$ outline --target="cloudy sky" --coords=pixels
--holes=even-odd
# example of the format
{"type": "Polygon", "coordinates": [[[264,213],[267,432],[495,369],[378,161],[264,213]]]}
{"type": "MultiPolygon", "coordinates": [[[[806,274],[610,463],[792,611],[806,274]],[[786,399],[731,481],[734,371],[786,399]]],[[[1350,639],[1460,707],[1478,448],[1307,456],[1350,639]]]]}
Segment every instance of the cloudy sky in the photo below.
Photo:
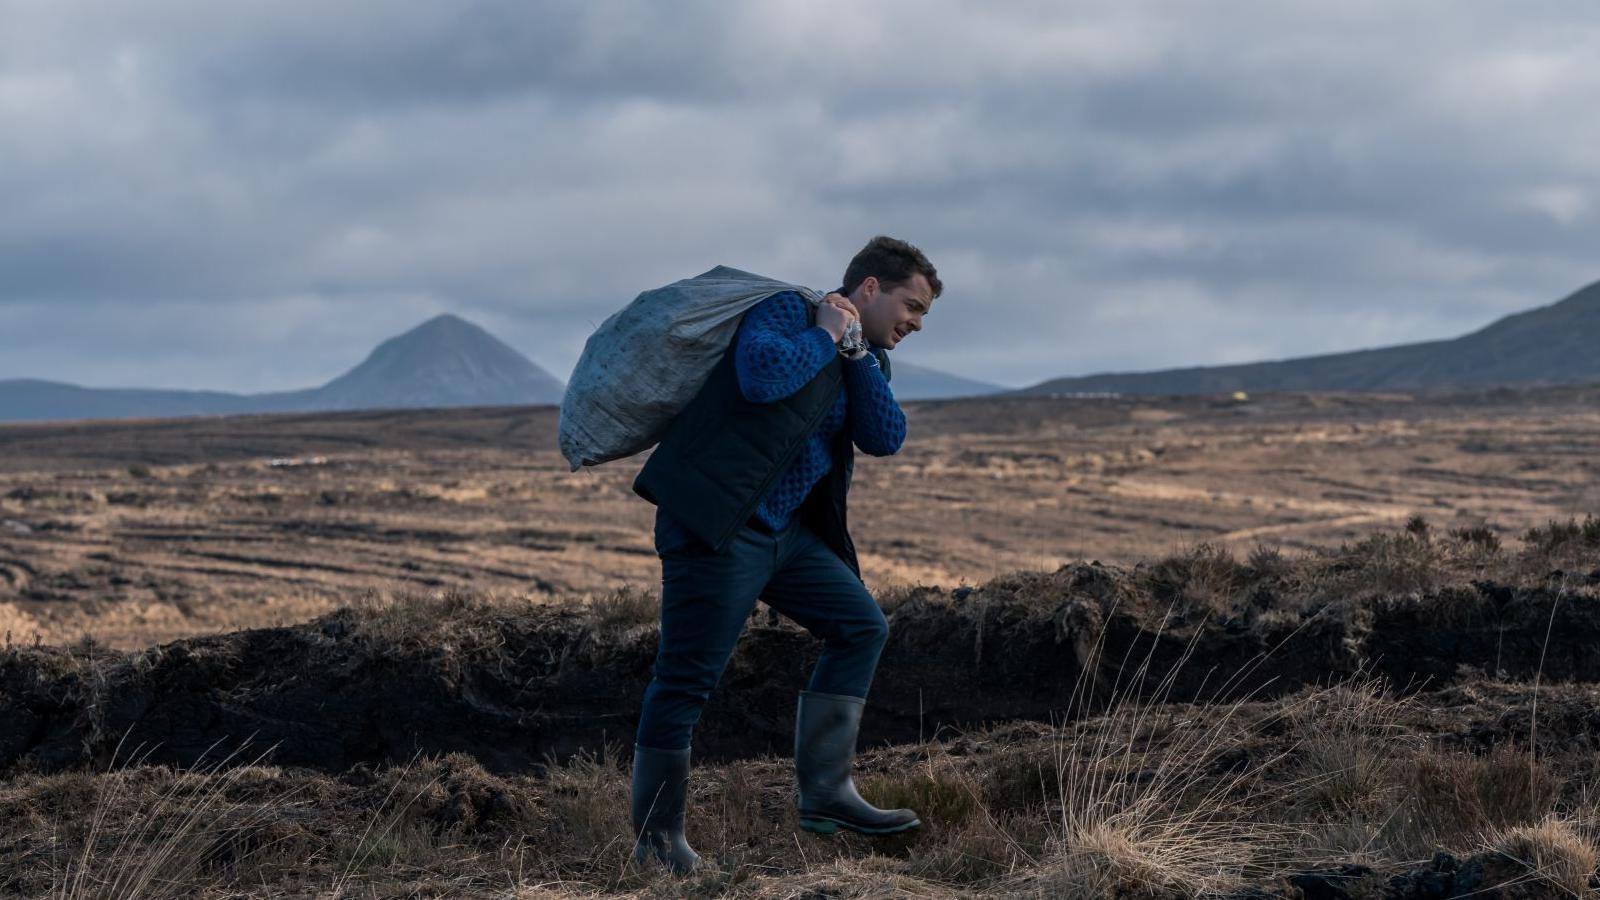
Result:
{"type": "Polygon", "coordinates": [[[886,232],[922,246],[942,272],[946,293],[896,357],[1016,387],[1061,375],[1246,361],[1454,336],[1600,280],[1600,65],[1600,19],[1591,0],[1518,4],[1471,0],[1208,2],[1004,2],[788,0],[712,2],[293,0],[246,4],[211,0],[0,0],[0,377],[41,377],[91,385],[270,390],[317,385],[355,364],[378,342],[443,311],[477,321],[564,379],[593,327],[643,289],[726,264],[826,289],[869,236],[886,232]]]}

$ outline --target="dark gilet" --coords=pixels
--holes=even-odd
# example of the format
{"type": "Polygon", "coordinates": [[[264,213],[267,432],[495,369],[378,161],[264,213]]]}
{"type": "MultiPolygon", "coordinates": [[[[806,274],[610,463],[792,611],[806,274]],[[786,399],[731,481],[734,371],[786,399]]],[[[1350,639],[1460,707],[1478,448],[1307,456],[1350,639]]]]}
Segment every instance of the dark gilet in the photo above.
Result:
{"type": "MultiPolygon", "coordinates": [[[[723,552],[782,472],[786,470],[842,390],[844,374],[841,357],[835,356],[807,383],[790,396],[767,404],[747,401],[739,387],[734,362],[735,340],[689,405],[677,417],[632,484],[635,493],[661,507],[717,552],[723,552]]],[[[856,549],[848,533],[845,504],[853,469],[854,450],[847,422],[829,447],[835,464],[812,489],[795,513],[860,577],[856,549]]],[[[886,351],[872,348],[887,379],[890,370],[886,351]]]]}

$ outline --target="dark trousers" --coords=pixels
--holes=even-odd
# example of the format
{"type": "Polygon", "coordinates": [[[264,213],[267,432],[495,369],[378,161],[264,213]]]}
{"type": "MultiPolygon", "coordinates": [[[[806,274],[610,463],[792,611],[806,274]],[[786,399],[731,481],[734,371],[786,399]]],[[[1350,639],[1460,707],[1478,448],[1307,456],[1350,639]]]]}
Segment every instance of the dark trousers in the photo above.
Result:
{"type": "Polygon", "coordinates": [[[656,548],[662,563],[661,637],[652,680],[645,693],[635,741],[642,746],[665,750],[686,749],[705,703],[721,676],[758,598],[823,641],[823,649],[809,681],[807,690],[865,698],[889,630],[883,613],[858,576],[797,517],[776,534],[746,523],[724,553],[717,554],[658,506],[655,530],[656,548]]]}

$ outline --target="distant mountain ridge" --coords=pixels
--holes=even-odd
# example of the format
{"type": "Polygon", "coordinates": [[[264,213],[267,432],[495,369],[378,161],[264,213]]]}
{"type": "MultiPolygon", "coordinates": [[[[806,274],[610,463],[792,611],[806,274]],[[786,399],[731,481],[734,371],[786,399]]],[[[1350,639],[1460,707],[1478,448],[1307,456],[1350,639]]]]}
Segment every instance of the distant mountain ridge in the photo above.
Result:
{"type": "Polygon", "coordinates": [[[405,333],[383,342],[359,365],[317,389],[251,395],[204,391],[87,388],[29,378],[0,381],[0,421],[19,421],[321,411],[362,409],[541,404],[559,404],[566,386],[530,360],[483,329],[454,315],[442,314],[405,333]]]}
{"type": "MultiPolygon", "coordinates": [[[[320,387],[296,391],[255,394],[126,388],[92,388],[36,379],[0,380],[0,422],[353,410],[362,409],[561,404],[566,385],[482,328],[452,314],[443,314],[380,344],[362,363],[320,387]]],[[[1005,389],[909,363],[893,363],[893,391],[902,400],[949,398],[999,392],[1005,389]]]]}
{"type": "Polygon", "coordinates": [[[949,399],[985,395],[1006,391],[1006,387],[961,377],[912,363],[895,360],[891,357],[891,389],[897,400],[949,399]]]}
{"type": "Polygon", "coordinates": [[[1507,385],[1600,382],[1600,285],[1598,281],[1551,305],[1504,317],[1477,331],[1452,339],[1267,362],[1060,378],[1009,393],[1014,396],[1088,392],[1110,392],[1130,394],[1189,394],[1237,391],[1342,390],[1366,391],[1507,385]]]}

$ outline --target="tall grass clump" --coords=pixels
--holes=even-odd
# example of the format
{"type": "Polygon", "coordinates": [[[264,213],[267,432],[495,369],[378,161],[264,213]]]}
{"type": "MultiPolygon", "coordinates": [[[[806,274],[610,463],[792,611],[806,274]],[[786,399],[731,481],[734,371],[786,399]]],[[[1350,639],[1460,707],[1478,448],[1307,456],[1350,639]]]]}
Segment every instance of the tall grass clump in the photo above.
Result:
{"type": "Polygon", "coordinates": [[[1433,540],[1427,527],[1415,527],[1419,519],[1414,518],[1411,527],[1398,533],[1376,532],[1353,544],[1343,544],[1333,556],[1330,574],[1335,575],[1333,589],[1344,593],[1374,595],[1389,595],[1428,591],[1436,587],[1446,575],[1446,549],[1433,540]]]}
{"type": "Polygon", "coordinates": [[[588,599],[585,608],[596,627],[602,630],[622,629],[634,626],[654,624],[658,621],[660,606],[657,594],[626,583],[622,587],[588,599]]]}
{"type": "Polygon", "coordinates": [[[1540,576],[1553,570],[1570,569],[1586,570],[1600,566],[1600,519],[1589,514],[1581,523],[1574,519],[1563,521],[1549,520],[1545,526],[1530,528],[1523,536],[1523,549],[1521,557],[1524,576],[1540,576]]]}
{"type": "Polygon", "coordinates": [[[138,765],[143,758],[133,760],[134,767],[118,768],[116,762],[96,779],[97,798],[76,852],[55,869],[49,895],[52,900],[111,897],[134,897],[150,899],[190,897],[197,887],[211,886],[220,879],[206,874],[222,860],[230,868],[271,845],[252,838],[294,801],[292,795],[254,802],[230,798],[233,787],[260,771],[258,767],[272,747],[253,759],[244,760],[239,749],[213,762],[183,772],[138,765]],[[151,797],[148,782],[166,780],[166,785],[151,797]]]}
{"type": "Polygon", "coordinates": [[[1400,724],[1408,704],[1389,695],[1381,679],[1338,684],[1313,692],[1288,715],[1303,738],[1297,760],[1301,798],[1327,814],[1373,816],[1392,806],[1399,791],[1398,773],[1404,760],[1418,748],[1418,740],[1400,724]]]}
{"type": "MultiPolygon", "coordinates": [[[[1262,787],[1262,772],[1281,761],[1285,752],[1251,753],[1252,737],[1265,723],[1244,721],[1245,698],[1203,706],[1170,707],[1167,703],[1182,668],[1192,660],[1194,640],[1167,673],[1152,673],[1153,642],[1140,660],[1133,649],[1115,664],[1105,664],[1104,629],[1070,706],[1078,711],[1103,691],[1111,699],[1103,716],[1056,730],[1051,771],[1041,774],[1041,784],[1053,786],[1051,829],[1040,863],[1010,881],[1009,886],[1023,894],[1084,900],[1116,896],[1193,896],[1219,892],[1270,872],[1288,842],[1284,827],[1265,825],[1261,814],[1274,798],[1262,787]],[[1157,688],[1142,700],[1140,688],[1153,680],[1157,688]]],[[[1227,699],[1268,656],[1264,654],[1217,683],[1210,695],[1227,699]]],[[[1213,572],[1227,572],[1230,558],[1207,551],[1201,557],[1213,572]]]]}
{"type": "Polygon", "coordinates": [[[401,590],[385,593],[374,589],[363,592],[347,607],[329,614],[324,618],[343,617],[350,622],[353,632],[384,652],[403,653],[423,652],[439,648],[442,637],[481,638],[487,630],[483,626],[490,613],[498,607],[495,597],[464,589],[448,588],[434,592],[401,590]]]}
{"type": "Polygon", "coordinates": [[[1417,755],[1406,774],[1405,787],[1419,820],[1431,840],[1441,845],[1462,846],[1494,831],[1534,824],[1552,813],[1559,796],[1560,782],[1528,751],[1505,743],[1480,756],[1431,750],[1417,755]]]}
{"type": "Polygon", "coordinates": [[[1495,531],[1486,526],[1480,525],[1451,529],[1448,535],[1471,554],[1491,558],[1497,556],[1503,548],[1502,540],[1495,531]]]}
{"type": "Polygon", "coordinates": [[[1145,578],[1153,598],[1160,602],[1177,603],[1181,606],[1215,612],[1227,612],[1247,583],[1250,573],[1226,547],[1208,543],[1200,543],[1189,550],[1159,561],[1149,568],[1145,578]]]}
{"type": "Polygon", "coordinates": [[[1485,842],[1485,849],[1497,854],[1524,870],[1520,877],[1505,880],[1518,884],[1523,892],[1507,896],[1593,897],[1597,893],[1593,881],[1600,858],[1593,834],[1570,818],[1550,815],[1535,823],[1506,828],[1493,833],[1485,842]]]}

